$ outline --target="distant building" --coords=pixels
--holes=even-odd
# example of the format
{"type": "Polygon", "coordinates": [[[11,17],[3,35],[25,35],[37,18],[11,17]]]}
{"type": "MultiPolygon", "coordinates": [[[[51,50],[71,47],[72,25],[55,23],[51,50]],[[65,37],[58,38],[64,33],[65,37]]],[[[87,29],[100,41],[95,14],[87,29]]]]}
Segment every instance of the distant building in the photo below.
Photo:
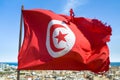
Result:
{"type": "Polygon", "coordinates": [[[11,67],[7,64],[1,63],[0,64],[0,71],[4,71],[4,69],[11,67]]]}

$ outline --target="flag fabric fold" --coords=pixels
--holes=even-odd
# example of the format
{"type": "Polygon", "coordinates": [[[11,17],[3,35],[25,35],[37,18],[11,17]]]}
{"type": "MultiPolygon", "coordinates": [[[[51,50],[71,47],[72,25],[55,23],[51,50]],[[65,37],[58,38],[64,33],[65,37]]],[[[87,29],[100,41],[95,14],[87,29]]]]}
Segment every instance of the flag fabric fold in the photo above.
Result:
{"type": "Polygon", "coordinates": [[[111,33],[112,32],[111,27],[104,24],[100,21],[96,19],[90,19],[82,17],[76,17],[72,18],[72,22],[70,16],[57,14],[49,10],[39,9],[35,9],[31,10],[24,10],[22,11],[24,23],[24,38],[22,46],[19,52],[18,59],[18,70],[90,70],[97,73],[107,71],[109,68],[110,61],[109,58],[109,49],[106,43],[111,40],[110,39],[111,33]]]}

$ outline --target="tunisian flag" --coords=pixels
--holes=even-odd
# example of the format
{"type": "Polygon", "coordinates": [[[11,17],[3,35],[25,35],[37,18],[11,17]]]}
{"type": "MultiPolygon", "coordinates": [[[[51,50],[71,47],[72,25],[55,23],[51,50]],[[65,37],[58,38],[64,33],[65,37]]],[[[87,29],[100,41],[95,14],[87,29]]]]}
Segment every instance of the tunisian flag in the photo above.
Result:
{"type": "Polygon", "coordinates": [[[23,10],[22,12],[24,20],[24,38],[23,43],[18,56],[18,70],[89,70],[97,73],[100,72],[107,71],[109,68],[109,62],[110,64],[109,57],[109,50],[107,45],[106,42],[110,40],[111,31],[111,27],[106,25],[105,25],[96,19],[90,19],[82,17],[76,17],[72,18],[73,20],[71,21],[71,17],[66,15],[55,14],[55,13],[49,10],[38,9],[34,9],[32,10],[23,10]]]}

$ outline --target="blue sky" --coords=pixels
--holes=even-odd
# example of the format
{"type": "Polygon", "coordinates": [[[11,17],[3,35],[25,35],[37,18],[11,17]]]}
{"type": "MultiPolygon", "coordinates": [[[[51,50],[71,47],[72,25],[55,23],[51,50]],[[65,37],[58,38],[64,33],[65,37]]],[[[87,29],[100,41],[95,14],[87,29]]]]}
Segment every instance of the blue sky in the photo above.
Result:
{"type": "Polygon", "coordinates": [[[39,8],[48,9],[54,11],[55,13],[62,14],[67,14],[69,13],[69,9],[72,8],[74,9],[74,12],[76,16],[80,16],[90,18],[96,18],[102,21],[102,22],[106,22],[107,24],[111,25],[113,31],[112,32],[111,40],[108,44],[110,51],[110,61],[113,62],[120,62],[120,26],[120,0],[0,0],[0,62],[17,62],[18,49],[19,31],[20,18],[21,10],[21,5],[24,5],[24,8],[27,9],[39,8]]]}

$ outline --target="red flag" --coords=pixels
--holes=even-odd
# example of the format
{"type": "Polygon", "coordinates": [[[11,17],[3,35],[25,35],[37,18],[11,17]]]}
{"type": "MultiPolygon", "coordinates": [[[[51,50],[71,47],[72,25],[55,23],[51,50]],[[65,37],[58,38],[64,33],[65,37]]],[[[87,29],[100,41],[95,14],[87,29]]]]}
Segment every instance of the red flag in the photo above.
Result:
{"type": "Polygon", "coordinates": [[[59,15],[52,12],[53,11],[39,9],[37,10],[33,9],[35,10],[24,10],[22,11],[24,20],[24,40],[18,56],[18,69],[21,70],[90,70],[94,72],[100,72],[107,71],[109,68],[109,50],[107,46],[106,42],[110,40],[109,35],[111,35],[111,28],[108,26],[104,25],[99,21],[95,19],[90,19],[79,17],[80,18],[75,18],[71,21],[69,16],[63,15],[59,15]]]}

